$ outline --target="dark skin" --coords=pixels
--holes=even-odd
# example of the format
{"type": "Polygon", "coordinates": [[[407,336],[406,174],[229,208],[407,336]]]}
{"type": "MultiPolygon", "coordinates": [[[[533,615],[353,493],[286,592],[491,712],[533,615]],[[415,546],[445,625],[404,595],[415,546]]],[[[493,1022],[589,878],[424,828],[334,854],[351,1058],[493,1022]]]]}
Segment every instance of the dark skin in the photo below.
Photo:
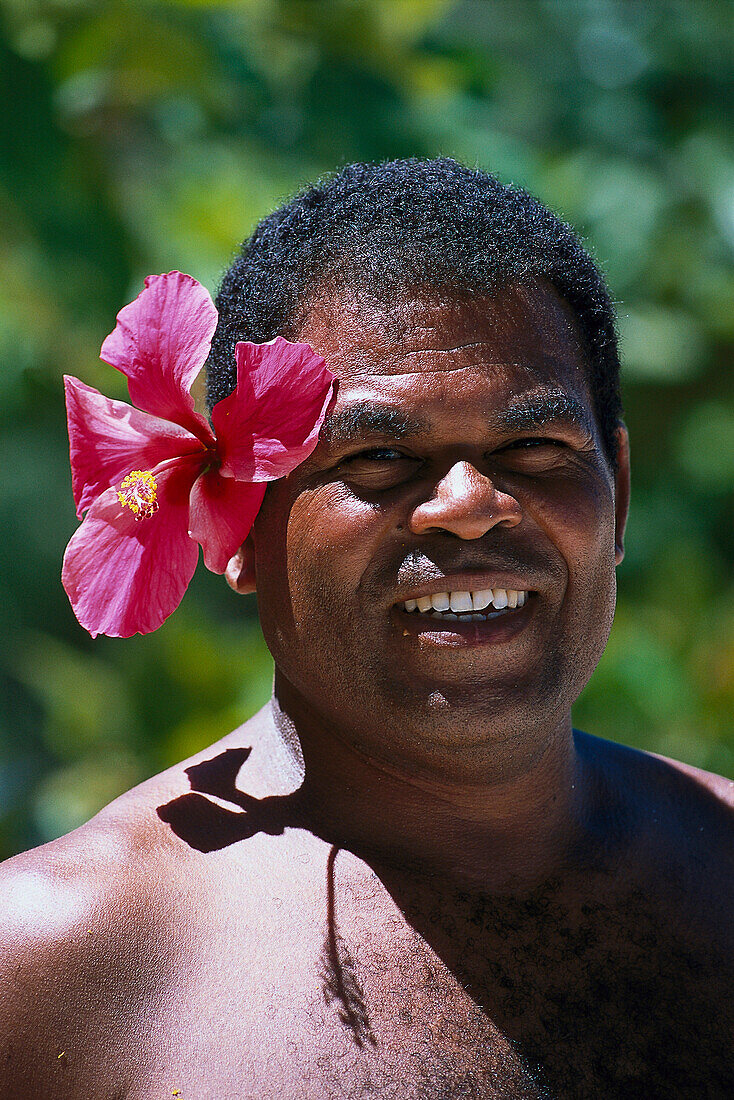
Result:
{"type": "Polygon", "coordinates": [[[299,336],[322,353],[341,382],[316,452],[288,478],[271,486],[251,537],[230,565],[227,579],[240,592],[257,588],[261,622],[277,668],[274,703],[221,742],[120,798],[79,831],[3,865],[0,935],[0,1099],[131,1100],[158,1098],[358,1098],[718,1097],[731,1096],[731,786],[726,780],[572,731],[570,708],[599,659],[611,624],[629,491],[627,432],[619,425],[616,476],[602,447],[574,318],[549,287],[508,288],[490,302],[420,294],[387,308],[365,301],[326,300],[308,312],[299,336]],[[400,604],[431,592],[501,586],[530,592],[528,603],[484,625],[418,624],[400,604]]]}

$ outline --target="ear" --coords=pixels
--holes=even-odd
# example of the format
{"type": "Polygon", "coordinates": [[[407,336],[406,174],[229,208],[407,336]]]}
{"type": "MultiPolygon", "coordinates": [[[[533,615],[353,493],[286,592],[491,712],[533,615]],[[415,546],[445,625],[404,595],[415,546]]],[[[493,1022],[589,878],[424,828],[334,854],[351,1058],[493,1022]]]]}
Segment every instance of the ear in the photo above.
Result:
{"type": "Polygon", "coordinates": [[[629,438],[626,426],[620,421],[616,429],[617,457],[617,470],[615,476],[615,562],[618,566],[624,558],[624,537],[629,508],[630,496],[630,461],[629,438]]]}
{"type": "Polygon", "coordinates": [[[236,553],[230,560],[225,571],[225,577],[230,587],[239,594],[247,594],[256,591],[255,574],[255,559],[254,544],[251,533],[236,553]]]}

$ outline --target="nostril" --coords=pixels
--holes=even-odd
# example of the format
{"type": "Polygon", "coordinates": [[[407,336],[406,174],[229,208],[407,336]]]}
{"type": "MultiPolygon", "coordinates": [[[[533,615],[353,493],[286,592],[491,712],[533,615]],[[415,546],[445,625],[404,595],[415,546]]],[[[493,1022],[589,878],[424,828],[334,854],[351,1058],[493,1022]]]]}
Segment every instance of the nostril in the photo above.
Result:
{"type": "Polygon", "coordinates": [[[469,463],[460,463],[455,465],[435,487],[433,496],[419,505],[412,514],[410,528],[415,534],[430,530],[443,530],[465,539],[479,538],[494,526],[513,527],[521,521],[522,515],[519,503],[514,497],[498,489],[492,481],[469,463]]]}

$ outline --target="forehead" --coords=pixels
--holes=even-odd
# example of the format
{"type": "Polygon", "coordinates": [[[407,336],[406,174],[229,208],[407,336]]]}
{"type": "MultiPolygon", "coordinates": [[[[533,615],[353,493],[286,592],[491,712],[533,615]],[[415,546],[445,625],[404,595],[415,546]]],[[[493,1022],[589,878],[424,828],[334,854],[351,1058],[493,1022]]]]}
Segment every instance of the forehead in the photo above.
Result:
{"type": "Polygon", "coordinates": [[[572,311],[550,286],[539,284],[505,287],[494,297],[457,298],[454,294],[437,292],[408,295],[386,304],[359,295],[327,296],[313,306],[297,334],[324,357],[339,381],[337,409],[357,400],[388,395],[398,405],[422,404],[433,399],[447,408],[478,400],[502,402],[513,396],[546,390],[565,391],[590,404],[585,355],[572,311]]]}

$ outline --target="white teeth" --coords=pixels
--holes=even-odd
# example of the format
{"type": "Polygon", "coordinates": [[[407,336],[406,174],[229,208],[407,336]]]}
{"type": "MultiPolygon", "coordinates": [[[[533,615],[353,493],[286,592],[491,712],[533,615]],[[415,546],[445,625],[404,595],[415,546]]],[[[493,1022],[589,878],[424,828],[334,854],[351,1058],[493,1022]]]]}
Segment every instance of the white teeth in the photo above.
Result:
{"type": "Polygon", "coordinates": [[[495,610],[522,608],[525,604],[529,595],[527,591],[496,588],[472,592],[466,591],[444,592],[405,601],[403,605],[405,611],[426,614],[432,612],[442,618],[455,619],[460,616],[465,621],[483,621],[495,610]]]}
{"type": "Polygon", "coordinates": [[[468,592],[461,591],[450,593],[450,607],[452,612],[461,612],[472,611],[473,607],[471,594],[468,592]]]}
{"type": "Polygon", "coordinates": [[[472,602],[474,610],[479,611],[489,606],[492,602],[493,593],[491,589],[487,590],[482,590],[472,593],[472,602]]]}

